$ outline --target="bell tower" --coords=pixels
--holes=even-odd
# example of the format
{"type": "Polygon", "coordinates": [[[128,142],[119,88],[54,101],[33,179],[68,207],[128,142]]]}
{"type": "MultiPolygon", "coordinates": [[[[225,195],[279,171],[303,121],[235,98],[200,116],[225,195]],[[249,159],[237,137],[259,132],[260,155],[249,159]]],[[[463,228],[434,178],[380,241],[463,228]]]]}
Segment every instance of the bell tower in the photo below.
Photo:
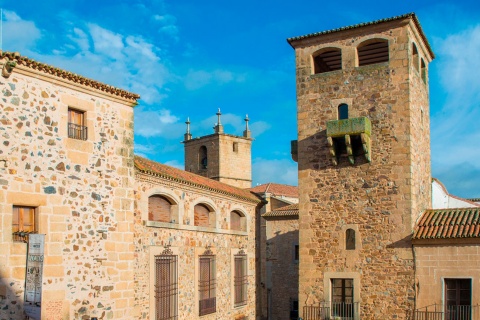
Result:
{"type": "Polygon", "coordinates": [[[214,134],[193,138],[190,132],[190,119],[186,120],[187,130],[184,136],[185,162],[185,170],[191,172],[234,186],[241,188],[250,188],[252,180],[251,161],[251,144],[253,140],[248,125],[249,119],[247,114],[245,120],[245,129],[242,137],[224,133],[224,129],[221,120],[221,113],[219,108],[217,114],[217,122],[214,127],[214,134]]]}
{"type": "Polygon", "coordinates": [[[344,318],[387,319],[409,319],[413,314],[416,292],[414,268],[414,257],[411,240],[414,223],[423,211],[431,207],[431,189],[428,65],[435,57],[414,13],[288,39],[291,46],[295,49],[296,65],[298,138],[300,254],[299,275],[300,312],[306,306],[325,306],[332,315],[344,318]]]}

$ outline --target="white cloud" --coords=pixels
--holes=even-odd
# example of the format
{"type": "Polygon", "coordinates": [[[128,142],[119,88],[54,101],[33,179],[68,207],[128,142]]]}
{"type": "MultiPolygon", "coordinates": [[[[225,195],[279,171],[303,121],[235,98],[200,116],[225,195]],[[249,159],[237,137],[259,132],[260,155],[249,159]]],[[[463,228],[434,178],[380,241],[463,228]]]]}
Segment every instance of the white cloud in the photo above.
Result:
{"type": "Polygon", "coordinates": [[[171,114],[170,110],[162,109],[157,111],[145,110],[142,108],[137,108],[135,111],[135,124],[136,122],[135,131],[136,135],[144,137],[162,136],[164,138],[176,138],[181,137],[184,132],[185,128],[184,124],[178,122],[179,118],[171,114]]]}
{"type": "Polygon", "coordinates": [[[118,59],[120,60],[124,58],[123,53],[124,45],[123,40],[123,36],[101,27],[96,24],[90,23],[87,24],[89,31],[90,35],[92,38],[95,52],[111,58],[118,59]]]}
{"type": "Polygon", "coordinates": [[[261,135],[263,133],[271,128],[271,125],[268,123],[264,121],[255,121],[257,122],[252,122],[249,126],[250,129],[253,137],[257,137],[261,135]]]}
{"type": "Polygon", "coordinates": [[[253,186],[266,183],[271,182],[290,185],[298,185],[298,168],[297,163],[292,160],[285,159],[273,160],[264,159],[260,158],[256,158],[253,162],[252,167],[252,176],[254,177],[253,186]]]}
{"type": "Polygon", "coordinates": [[[3,29],[2,46],[4,50],[14,51],[19,52],[23,55],[31,56],[31,48],[34,48],[37,41],[41,39],[42,35],[42,31],[31,21],[23,20],[19,15],[12,11],[7,10],[3,10],[3,15],[5,19],[3,23],[3,29]]]}
{"type": "Polygon", "coordinates": [[[174,160],[170,160],[172,161],[167,161],[163,164],[173,167],[183,170],[184,170],[184,164],[179,162],[180,161],[174,160]]]}
{"type": "Polygon", "coordinates": [[[476,180],[477,189],[480,180],[480,165],[477,161],[480,157],[480,151],[478,147],[480,139],[480,127],[477,122],[480,117],[480,78],[477,73],[480,68],[480,59],[477,58],[480,51],[480,24],[458,33],[450,35],[444,39],[436,39],[435,45],[437,48],[438,60],[436,65],[446,97],[440,112],[435,112],[431,120],[432,162],[433,175],[442,180],[452,193],[461,196],[468,190],[467,186],[473,187],[476,180]]]}

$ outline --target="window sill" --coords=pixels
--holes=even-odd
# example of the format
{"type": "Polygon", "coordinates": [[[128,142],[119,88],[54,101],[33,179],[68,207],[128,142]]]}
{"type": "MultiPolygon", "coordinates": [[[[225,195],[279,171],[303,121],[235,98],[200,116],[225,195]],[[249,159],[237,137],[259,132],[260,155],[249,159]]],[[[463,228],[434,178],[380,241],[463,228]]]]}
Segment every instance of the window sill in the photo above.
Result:
{"type": "Polygon", "coordinates": [[[181,230],[205,232],[209,233],[224,234],[247,236],[248,234],[246,231],[228,230],[214,228],[198,226],[185,225],[181,224],[164,222],[152,221],[149,220],[144,222],[145,227],[164,228],[181,230]]]}

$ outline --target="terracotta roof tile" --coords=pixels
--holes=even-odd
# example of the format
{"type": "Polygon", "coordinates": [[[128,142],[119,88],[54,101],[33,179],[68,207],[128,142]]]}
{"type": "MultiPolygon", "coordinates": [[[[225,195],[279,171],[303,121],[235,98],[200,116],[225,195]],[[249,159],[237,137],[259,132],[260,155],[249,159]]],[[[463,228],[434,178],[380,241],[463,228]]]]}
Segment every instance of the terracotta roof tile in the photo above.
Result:
{"type": "Polygon", "coordinates": [[[20,65],[36,70],[61,78],[96,89],[127,99],[135,101],[141,97],[137,94],[99,82],[59,68],[48,65],[20,55],[19,53],[7,52],[0,52],[0,59],[7,59],[9,62],[14,63],[15,66],[20,65]]]}
{"type": "Polygon", "coordinates": [[[288,217],[293,218],[297,218],[298,220],[299,210],[299,205],[297,204],[293,204],[262,214],[262,217],[268,220],[270,219],[279,218],[284,218],[288,217]]]}
{"type": "Polygon", "coordinates": [[[243,189],[239,188],[214,180],[189,172],[149,160],[139,156],[135,156],[135,166],[140,172],[161,177],[165,179],[207,190],[220,193],[238,198],[244,200],[257,203],[261,201],[261,200],[247,189],[243,189]]]}
{"type": "Polygon", "coordinates": [[[281,184],[272,183],[269,183],[265,184],[259,185],[253,188],[249,189],[252,192],[259,194],[270,193],[275,196],[280,196],[293,197],[298,198],[299,196],[298,188],[297,186],[293,186],[281,184]]]}
{"type": "Polygon", "coordinates": [[[420,24],[417,17],[416,17],[415,13],[408,13],[403,15],[391,17],[392,18],[386,18],[369,22],[361,23],[335,29],[332,29],[320,32],[313,33],[301,36],[293,37],[286,39],[292,47],[294,47],[292,43],[293,42],[304,39],[322,35],[353,29],[359,28],[372,25],[377,25],[383,23],[397,20],[401,20],[409,18],[413,20],[418,29],[421,36],[424,41],[427,48],[433,59],[435,57],[433,52],[420,24]]]}
{"type": "Polygon", "coordinates": [[[480,208],[454,208],[456,209],[427,210],[423,213],[414,230],[413,239],[438,239],[461,238],[480,238],[480,208]]]}

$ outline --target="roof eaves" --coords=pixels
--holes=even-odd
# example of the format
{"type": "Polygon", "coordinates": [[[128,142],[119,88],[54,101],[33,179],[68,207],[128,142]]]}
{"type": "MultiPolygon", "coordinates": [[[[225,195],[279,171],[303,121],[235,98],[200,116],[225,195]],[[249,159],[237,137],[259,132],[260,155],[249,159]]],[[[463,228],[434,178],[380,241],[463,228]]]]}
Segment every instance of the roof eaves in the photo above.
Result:
{"type": "Polygon", "coordinates": [[[323,35],[354,29],[373,25],[377,25],[383,23],[409,18],[413,18],[412,19],[419,30],[419,32],[427,48],[433,59],[435,56],[427,39],[425,35],[418,19],[414,13],[409,13],[401,15],[372,21],[371,21],[338,28],[323,31],[289,38],[287,38],[287,42],[294,48],[292,42],[305,39],[323,35]]]}
{"type": "Polygon", "coordinates": [[[157,177],[184,184],[198,188],[219,193],[237,198],[248,202],[257,203],[261,202],[261,200],[251,192],[252,196],[251,198],[243,196],[215,188],[210,187],[183,179],[173,177],[167,174],[163,173],[154,172],[151,170],[141,168],[135,163],[135,167],[142,173],[157,177]]]}
{"type": "Polygon", "coordinates": [[[0,53],[0,59],[8,58],[8,60],[20,65],[64,79],[99,90],[127,99],[135,101],[140,99],[140,95],[94,80],[56,67],[44,63],[38,62],[27,57],[23,56],[16,52],[9,52],[5,51],[0,53]]]}

